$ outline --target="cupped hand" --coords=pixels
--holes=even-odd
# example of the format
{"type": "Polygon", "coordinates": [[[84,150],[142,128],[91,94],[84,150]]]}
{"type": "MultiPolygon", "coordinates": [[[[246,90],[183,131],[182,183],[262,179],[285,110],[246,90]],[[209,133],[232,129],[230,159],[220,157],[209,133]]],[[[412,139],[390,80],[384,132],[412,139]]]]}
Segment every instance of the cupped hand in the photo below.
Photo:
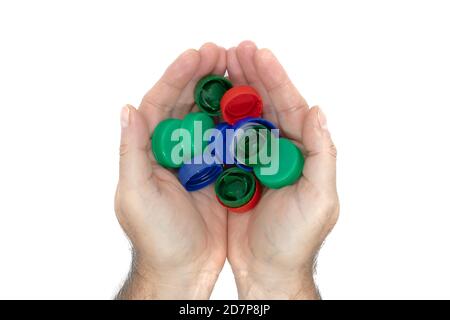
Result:
{"type": "Polygon", "coordinates": [[[319,298],[313,279],[313,273],[315,258],[324,240],[337,221],[339,209],[339,204],[336,189],[336,150],[330,136],[323,112],[317,107],[310,108],[289,79],[285,71],[273,54],[268,49],[259,49],[251,42],[245,41],[236,48],[231,48],[227,53],[227,68],[230,78],[234,85],[250,85],[256,88],[264,99],[264,112],[263,117],[275,123],[280,129],[282,135],[294,141],[300,148],[305,157],[305,163],[302,176],[296,184],[277,190],[266,190],[256,208],[244,214],[228,213],[228,258],[234,272],[240,298],[247,299],[310,299],[319,298]]]}
{"type": "Polygon", "coordinates": [[[115,209],[119,222],[131,241],[133,248],[133,264],[129,278],[119,293],[117,298],[130,298],[207,299],[226,258],[226,237],[227,213],[216,200],[212,186],[197,192],[188,193],[181,185],[173,172],[158,165],[154,159],[151,150],[150,136],[159,122],[169,117],[180,118],[194,109],[193,91],[198,80],[208,74],[224,74],[226,67],[226,53],[224,49],[208,42],[198,50],[188,50],[178,57],[168,68],[162,77],[144,97],[138,110],[130,106],[123,107],[121,115],[120,175],[115,200],[115,209]]]}

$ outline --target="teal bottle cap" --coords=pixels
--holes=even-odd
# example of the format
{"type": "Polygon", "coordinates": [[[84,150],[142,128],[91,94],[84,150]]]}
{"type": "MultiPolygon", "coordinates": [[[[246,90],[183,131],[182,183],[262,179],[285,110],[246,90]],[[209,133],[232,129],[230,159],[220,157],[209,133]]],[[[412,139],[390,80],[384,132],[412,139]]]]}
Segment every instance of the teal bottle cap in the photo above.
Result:
{"type": "Polygon", "coordinates": [[[162,121],[157,125],[153,133],[151,141],[152,143],[152,150],[156,161],[161,165],[165,167],[172,168],[177,168],[181,166],[181,163],[175,163],[172,159],[172,149],[179,143],[176,141],[171,141],[171,137],[173,132],[181,127],[182,120],[178,119],[170,118],[162,121]]]}
{"type": "Polygon", "coordinates": [[[221,111],[220,102],[222,98],[226,91],[232,88],[232,84],[229,80],[222,76],[214,75],[208,75],[201,79],[197,84],[194,91],[194,98],[195,102],[200,109],[206,113],[211,116],[215,116],[220,115],[221,111]]]}
{"type": "Polygon", "coordinates": [[[190,142],[191,150],[191,158],[197,155],[201,154],[208,144],[208,141],[203,141],[203,136],[206,130],[216,127],[211,117],[205,113],[201,112],[194,112],[192,113],[188,113],[182,121],[181,128],[186,129],[190,133],[191,139],[191,144],[190,142]],[[201,132],[199,132],[201,135],[200,139],[202,140],[201,144],[196,145],[194,139],[196,133],[195,130],[195,126],[201,124],[201,132]]]}
{"type": "MultiPolygon", "coordinates": [[[[162,166],[170,168],[179,168],[184,161],[176,162],[177,159],[172,159],[172,151],[183,139],[182,135],[177,135],[181,138],[178,140],[172,141],[172,135],[176,130],[184,129],[188,131],[190,135],[189,148],[190,146],[190,159],[197,155],[201,154],[207,145],[209,141],[203,141],[203,137],[206,130],[214,128],[214,123],[211,117],[204,113],[200,112],[194,112],[186,115],[183,120],[171,118],[161,121],[156,127],[152,136],[152,150],[156,161],[162,166]],[[202,135],[197,138],[201,143],[195,144],[195,134],[202,135]],[[201,122],[201,129],[196,132],[195,127],[196,125],[200,125],[201,122]]],[[[180,151],[179,158],[184,159],[187,155],[180,151]]]]}
{"type": "Polygon", "coordinates": [[[254,172],[259,181],[268,188],[277,189],[293,184],[300,178],[304,164],[304,158],[299,148],[291,141],[285,138],[279,138],[278,144],[279,146],[278,155],[276,152],[272,152],[271,156],[271,160],[269,164],[254,167],[254,172]],[[278,170],[276,170],[277,164],[278,166],[278,170]]]}

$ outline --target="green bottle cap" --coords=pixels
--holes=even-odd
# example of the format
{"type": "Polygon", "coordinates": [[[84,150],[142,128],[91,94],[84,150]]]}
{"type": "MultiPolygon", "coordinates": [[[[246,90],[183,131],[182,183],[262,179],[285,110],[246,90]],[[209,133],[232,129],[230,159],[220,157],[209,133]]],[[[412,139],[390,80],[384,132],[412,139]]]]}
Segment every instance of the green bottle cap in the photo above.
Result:
{"type": "MultiPolygon", "coordinates": [[[[190,133],[191,140],[189,143],[191,150],[190,159],[197,155],[201,154],[208,144],[208,141],[203,141],[203,136],[206,130],[214,128],[214,123],[211,117],[204,113],[200,112],[194,112],[186,115],[183,120],[171,118],[161,121],[156,127],[153,133],[152,140],[152,150],[156,161],[162,166],[170,168],[178,168],[183,164],[174,162],[171,155],[174,147],[178,145],[181,141],[172,141],[171,137],[176,130],[185,129],[190,133]],[[197,146],[195,142],[195,124],[201,123],[201,131],[199,131],[201,142],[197,146]]],[[[184,158],[184,153],[179,156],[184,158]]]]}
{"type": "Polygon", "coordinates": [[[236,167],[232,167],[224,171],[217,179],[215,186],[215,192],[220,201],[226,206],[230,208],[237,208],[242,206],[249,202],[255,193],[256,185],[256,180],[252,173],[248,172],[236,167]]]}
{"type": "Polygon", "coordinates": [[[197,155],[201,154],[208,144],[208,141],[203,141],[203,136],[206,130],[211,129],[215,127],[214,123],[211,117],[206,114],[202,112],[195,112],[191,113],[188,113],[182,121],[181,128],[188,130],[192,139],[190,144],[191,146],[191,158],[197,155]],[[198,126],[201,122],[201,136],[202,144],[196,145],[194,140],[195,134],[195,129],[196,122],[198,126]]]}
{"type": "Polygon", "coordinates": [[[172,149],[179,143],[176,141],[171,141],[171,136],[173,132],[181,127],[182,120],[178,119],[170,118],[162,121],[157,125],[153,133],[151,143],[152,141],[152,150],[156,161],[161,165],[165,167],[173,168],[177,168],[181,166],[181,162],[180,164],[173,162],[171,157],[172,149]]]}
{"type": "Polygon", "coordinates": [[[254,167],[254,172],[256,176],[262,184],[269,188],[278,189],[295,183],[301,175],[304,164],[304,158],[299,148],[291,141],[285,138],[279,138],[279,151],[277,155],[275,151],[271,156],[272,158],[270,163],[266,165],[254,167]],[[278,171],[275,170],[278,162],[278,171]],[[275,171],[271,174],[270,174],[272,170],[275,171]],[[272,166],[272,168],[268,168],[272,166]]]}
{"type": "Polygon", "coordinates": [[[222,76],[214,75],[208,75],[201,79],[197,84],[194,91],[194,99],[197,105],[201,110],[205,112],[211,116],[215,116],[220,115],[221,110],[220,106],[220,102],[222,98],[226,91],[233,87],[229,80],[222,76]]]}

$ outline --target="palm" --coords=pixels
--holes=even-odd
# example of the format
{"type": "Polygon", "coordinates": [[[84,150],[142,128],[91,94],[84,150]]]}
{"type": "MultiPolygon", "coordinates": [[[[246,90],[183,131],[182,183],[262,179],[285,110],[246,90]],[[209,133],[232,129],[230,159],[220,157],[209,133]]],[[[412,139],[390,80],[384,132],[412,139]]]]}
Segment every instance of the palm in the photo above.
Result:
{"type": "Polygon", "coordinates": [[[244,268],[253,261],[265,262],[269,261],[273,267],[287,268],[291,265],[297,265],[303,261],[307,261],[311,259],[320,244],[313,242],[323,230],[315,226],[322,226],[321,215],[312,211],[320,211],[320,205],[316,190],[305,180],[301,179],[297,184],[277,190],[266,190],[259,204],[253,211],[243,215],[233,215],[229,217],[229,226],[228,249],[230,260],[236,262],[236,269],[244,268]],[[300,256],[298,248],[304,248],[300,256]]]}
{"type": "Polygon", "coordinates": [[[163,209],[160,214],[163,221],[158,225],[163,227],[158,228],[160,242],[167,241],[163,246],[172,248],[173,252],[168,252],[168,260],[172,263],[178,264],[195,259],[203,255],[207,261],[213,265],[222,264],[226,253],[226,214],[224,209],[218,204],[212,186],[193,193],[186,191],[173,173],[159,166],[154,166],[154,181],[161,193],[156,198],[152,193],[147,194],[148,201],[153,204],[148,211],[148,215],[154,215],[154,207],[163,209]],[[172,259],[175,252],[177,259],[172,259]]]}

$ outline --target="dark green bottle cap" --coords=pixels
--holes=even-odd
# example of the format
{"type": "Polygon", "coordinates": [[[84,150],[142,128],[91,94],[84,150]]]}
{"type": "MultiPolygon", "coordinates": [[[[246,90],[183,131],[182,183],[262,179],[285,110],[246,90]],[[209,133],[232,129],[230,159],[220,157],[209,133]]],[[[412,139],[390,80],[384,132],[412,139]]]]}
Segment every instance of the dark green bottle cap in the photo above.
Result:
{"type": "Polygon", "coordinates": [[[248,134],[241,137],[238,137],[237,142],[235,149],[235,153],[236,155],[240,154],[244,155],[242,159],[238,159],[239,163],[252,167],[261,165],[261,160],[260,156],[263,149],[269,157],[271,153],[271,142],[272,134],[269,129],[265,126],[259,124],[255,124],[245,129],[244,134],[246,133],[248,134]],[[249,135],[247,130],[253,129],[255,133],[255,137],[251,139],[249,135]]]}
{"type": "Polygon", "coordinates": [[[279,138],[279,153],[273,152],[271,156],[271,161],[268,165],[254,167],[254,172],[256,176],[262,184],[269,188],[276,189],[293,184],[298,180],[302,172],[304,164],[304,158],[299,148],[291,141],[285,138],[279,138]],[[270,166],[276,167],[276,161],[278,162],[278,171],[268,174],[268,172],[263,170],[268,170],[270,166]]]}
{"type": "Polygon", "coordinates": [[[242,206],[249,202],[255,193],[256,185],[256,181],[253,174],[236,167],[232,167],[224,171],[217,179],[215,186],[215,192],[220,201],[226,206],[230,208],[237,208],[242,206]]]}
{"type": "Polygon", "coordinates": [[[198,82],[194,91],[194,98],[195,102],[200,109],[206,113],[211,116],[215,116],[220,115],[221,110],[220,106],[220,102],[222,98],[226,91],[233,87],[229,80],[222,76],[214,75],[208,75],[203,78],[198,82]]]}
{"type": "Polygon", "coordinates": [[[152,150],[156,161],[161,165],[165,167],[173,168],[177,168],[181,166],[181,163],[175,163],[172,159],[171,155],[173,148],[179,143],[176,141],[171,141],[171,137],[173,132],[181,127],[182,120],[178,119],[170,118],[162,121],[157,125],[153,133],[151,143],[152,141],[152,150]]]}

